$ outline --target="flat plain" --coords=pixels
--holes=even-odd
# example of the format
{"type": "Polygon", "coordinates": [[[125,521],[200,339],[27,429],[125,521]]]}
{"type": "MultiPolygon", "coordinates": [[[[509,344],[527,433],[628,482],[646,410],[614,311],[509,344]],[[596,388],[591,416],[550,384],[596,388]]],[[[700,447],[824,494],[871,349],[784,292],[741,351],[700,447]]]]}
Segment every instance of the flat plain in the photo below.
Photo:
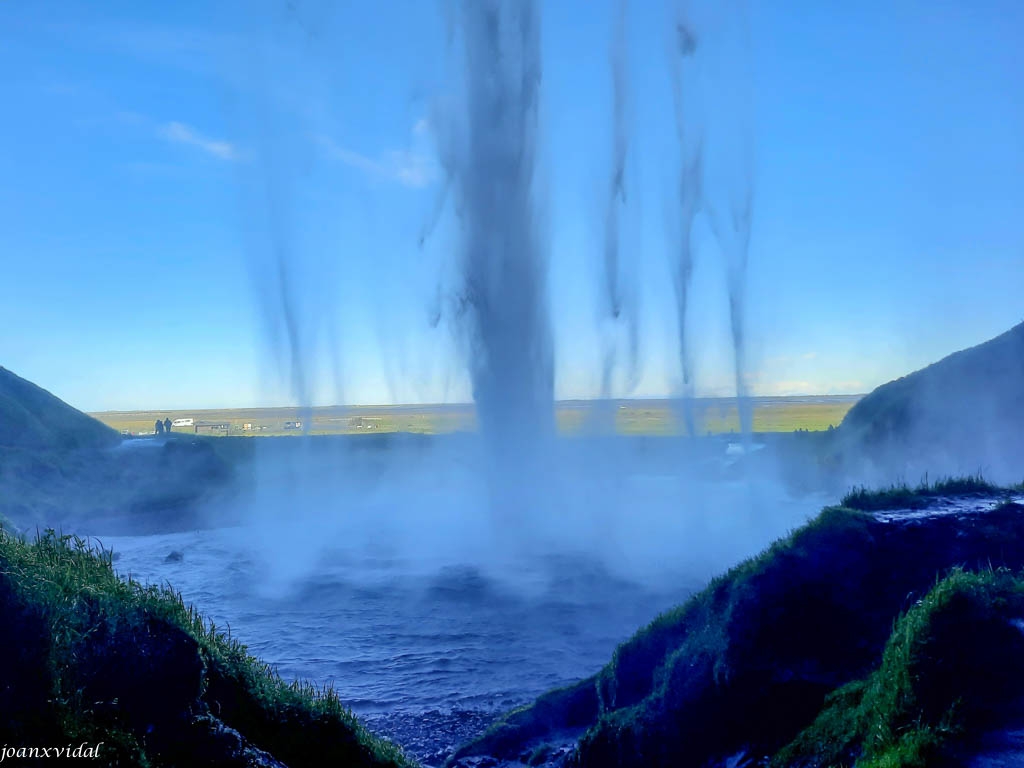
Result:
{"type": "MultiPolygon", "coordinates": [[[[157,419],[192,419],[191,426],[174,427],[172,431],[216,435],[250,436],[316,434],[368,434],[380,432],[406,432],[432,434],[472,430],[477,427],[473,404],[439,404],[434,405],[362,406],[326,406],[306,409],[287,407],[96,412],[90,415],[120,432],[133,435],[151,434],[157,419]]],[[[560,433],[571,434],[593,431],[609,432],[612,424],[616,433],[636,435],[673,435],[682,431],[677,400],[632,399],[603,401],[563,401],[556,404],[556,419],[560,433]]],[[[752,397],[754,432],[820,431],[839,424],[848,411],[863,395],[831,395],[826,396],[752,397]]],[[[697,432],[701,434],[720,434],[739,431],[739,423],[735,398],[697,398],[693,403],[697,432]]]]}

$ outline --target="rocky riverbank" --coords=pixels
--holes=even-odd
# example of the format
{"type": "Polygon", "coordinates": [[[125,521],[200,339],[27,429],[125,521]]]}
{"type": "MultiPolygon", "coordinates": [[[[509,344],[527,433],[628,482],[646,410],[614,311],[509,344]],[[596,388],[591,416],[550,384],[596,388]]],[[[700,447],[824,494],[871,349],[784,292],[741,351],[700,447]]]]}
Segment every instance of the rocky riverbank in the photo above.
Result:
{"type": "Polygon", "coordinates": [[[460,745],[479,737],[503,713],[496,711],[474,710],[431,710],[424,712],[395,712],[367,715],[362,718],[366,725],[373,733],[402,746],[407,755],[421,763],[426,768],[444,765],[460,745]]]}

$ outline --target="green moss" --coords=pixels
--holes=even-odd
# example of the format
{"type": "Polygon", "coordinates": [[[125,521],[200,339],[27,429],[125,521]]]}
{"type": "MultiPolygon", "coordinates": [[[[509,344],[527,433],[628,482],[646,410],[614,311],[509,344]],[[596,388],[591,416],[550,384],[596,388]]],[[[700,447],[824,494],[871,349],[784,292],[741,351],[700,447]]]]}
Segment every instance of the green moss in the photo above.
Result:
{"type": "MultiPolygon", "coordinates": [[[[640,743],[658,742],[657,730],[665,721],[664,712],[689,695],[698,696],[697,690],[707,681],[727,681],[735,674],[738,663],[736,645],[746,631],[740,627],[758,620],[752,615],[769,580],[772,594],[786,592],[785,583],[805,576],[808,560],[820,568],[826,564],[859,559],[872,545],[868,516],[856,510],[828,507],[812,523],[790,534],[756,557],[739,564],[682,605],[659,616],[616,649],[610,662],[597,676],[570,687],[545,694],[533,704],[514,710],[492,727],[487,734],[457,751],[456,757],[486,753],[512,759],[529,743],[550,736],[552,723],[565,730],[568,721],[577,731],[592,725],[582,744],[593,751],[622,752],[623,762],[629,762],[628,753],[641,749],[640,743]],[[828,558],[836,541],[844,541],[844,551],[835,558],[828,558]],[[566,717],[566,704],[575,701],[575,717],[566,717]]],[[[719,702],[708,700],[704,709],[707,719],[694,718],[685,726],[694,730],[722,730],[714,721],[719,702]]],[[[784,654],[781,645],[791,644],[789,638],[778,637],[778,645],[767,643],[758,651],[766,658],[784,654]]],[[[669,729],[679,730],[674,722],[669,729]]]]}
{"type": "Polygon", "coordinates": [[[78,538],[47,531],[32,544],[0,530],[0,606],[6,621],[0,633],[0,646],[21,649],[23,663],[8,686],[27,693],[40,688],[46,693],[39,701],[0,700],[21,735],[66,738],[99,737],[128,764],[149,765],[156,755],[145,735],[160,718],[173,719],[206,707],[214,716],[241,733],[249,742],[290,765],[404,766],[409,764],[396,746],[371,736],[331,690],[319,690],[305,683],[285,683],[270,667],[249,654],[244,645],[218,631],[172,590],[120,579],[112,570],[111,555],[78,538]]]}
{"type": "Polygon", "coordinates": [[[792,577],[803,571],[804,566],[832,548],[831,542],[843,540],[851,552],[869,545],[868,518],[859,511],[840,507],[827,507],[808,525],[775,542],[762,553],[743,562],[711,581],[708,587],[680,606],[662,614],[617,648],[610,663],[600,674],[599,683],[604,709],[631,706],[655,690],[663,689],[673,655],[706,656],[715,659],[715,677],[726,678],[730,675],[728,650],[735,621],[743,604],[759,599],[758,592],[761,582],[767,573],[780,567],[792,577]]]}
{"type": "Polygon", "coordinates": [[[995,725],[1013,705],[1024,677],[1024,636],[1009,622],[1024,613],[1024,582],[1005,571],[971,573],[956,569],[895,623],[878,669],[865,679],[852,683],[831,695],[814,723],[775,756],[772,766],[825,766],[854,765],[863,768],[934,766],[950,762],[949,749],[960,734],[995,725]]]}
{"type": "Polygon", "coordinates": [[[852,765],[859,751],[860,737],[860,720],[850,714],[859,712],[868,684],[866,680],[858,680],[840,687],[827,697],[822,711],[812,726],[801,733],[795,740],[776,755],[772,765],[785,766],[797,766],[805,756],[813,756],[816,765],[829,766],[839,766],[852,765]]]}
{"type": "MultiPolygon", "coordinates": [[[[889,521],[847,506],[826,508],[816,519],[716,579],[682,605],[663,614],[620,645],[596,679],[598,713],[578,742],[581,766],[670,766],[699,765],[748,748],[767,755],[778,751],[816,719],[830,694],[844,701],[864,695],[864,685],[855,683],[879,665],[896,617],[933,588],[937,577],[956,565],[1024,567],[1024,507],[1008,501],[981,515],[942,515],[926,520],[889,521]]],[[[543,726],[560,715],[530,705],[500,723],[500,739],[484,739],[459,754],[488,754],[514,760],[523,750],[550,738],[543,726]]],[[[914,750],[924,755],[944,720],[939,712],[924,730],[872,752],[872,759],[914,750]]],[[[834,763],[841,766],[843,753],[861,747],[849,723],[836,713],[821,725],[829,743],[837,744],[834,763]]],[[[927,486],[935,495],[980,494],[989,486],[974,477],[927,486]]]]}

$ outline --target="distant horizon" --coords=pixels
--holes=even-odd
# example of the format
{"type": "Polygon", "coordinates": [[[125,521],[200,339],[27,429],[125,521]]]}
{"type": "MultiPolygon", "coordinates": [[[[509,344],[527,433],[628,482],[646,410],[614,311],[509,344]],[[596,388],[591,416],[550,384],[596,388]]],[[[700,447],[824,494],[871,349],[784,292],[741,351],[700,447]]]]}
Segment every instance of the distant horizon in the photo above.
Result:
{"type": "MultiPolygon", "coordinates": [[[[147,413],[168,413],[186,411],[199,412],[294,410],[367,409],[419,409],[442,408],[464,408],[477,407],[474,401],[458,402],[404,403],[395,404],[373,403],[319,405],[275,405],[147,408],[92,410],[83,412],[89,415],[147,413]]],[[[640,396],[634,397],[557,399],[553,401],[553,406],[604,402],[613,403],[633,403],[637,402],[670,403],[680,401],[681,397],[661,396],[640,396]]],[[[868,393],[864,393],[749,395],[749,400],[778,400],[821,399],[840,400],[865,397],[868,393]]],[[[736,395],[709,395],[693,397],[693,401],[736,401],[736,395]]]]}

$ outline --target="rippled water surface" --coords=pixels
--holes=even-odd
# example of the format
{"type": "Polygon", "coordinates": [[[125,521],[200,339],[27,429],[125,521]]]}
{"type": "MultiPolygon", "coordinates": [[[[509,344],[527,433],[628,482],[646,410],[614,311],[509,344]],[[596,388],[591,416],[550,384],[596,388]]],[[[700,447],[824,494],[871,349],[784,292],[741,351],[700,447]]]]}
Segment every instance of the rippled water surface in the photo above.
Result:
{"type": "Polygon", "coordinates": [[[688,595],[690,584],[673,590],[648,588],[610,575],[599,566],[576,560],[551,558],[523,564],[523,577],[531,582],[530,594],[474,568],[440,564],[434,573],[424,576],[422,562],[406,568],[402,560],[352,556],[343,558],[283,592],[268,595],[261,587],[259,551],[240,544],[239,529],[228,528],[166,535],[106,538],[103,543],[118,552],[117,571],[148,583],[170,583],[218,625],[244,640],[254,653],[276,665],[285,678],[302,678],[333,686],[350,706],[365,713],[397,708],[491,708],[515,705],[549,688],[593,673],[609,659],[614,646],[658,613],[688,595]],[[165,561],[171,553],[182,553],[182,560],[165,561]]]}

